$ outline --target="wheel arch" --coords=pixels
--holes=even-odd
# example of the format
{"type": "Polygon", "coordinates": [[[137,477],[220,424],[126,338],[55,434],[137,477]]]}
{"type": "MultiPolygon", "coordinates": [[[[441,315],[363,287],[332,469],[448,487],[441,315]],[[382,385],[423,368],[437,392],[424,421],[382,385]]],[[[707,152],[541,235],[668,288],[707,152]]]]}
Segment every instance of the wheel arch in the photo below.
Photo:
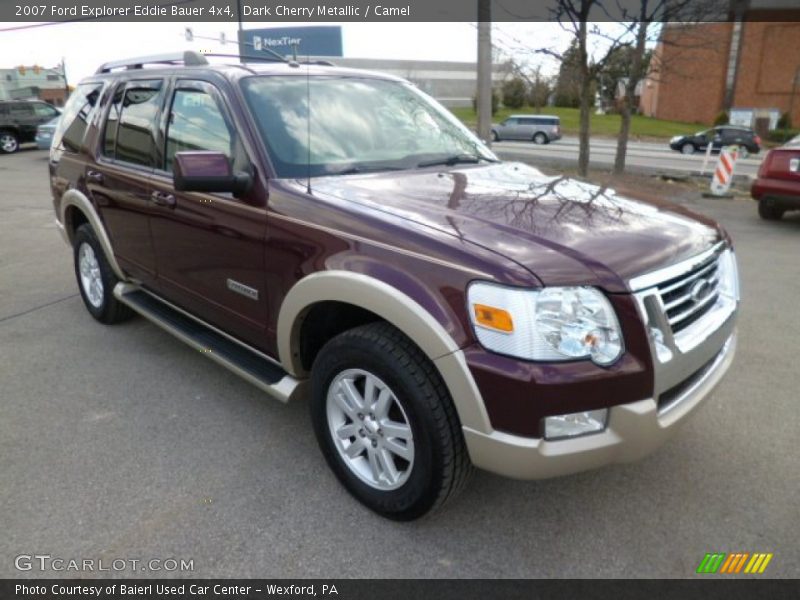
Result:
{"type": "Polygon", "coordinates": [[[279,311],[277,331],[278,355],[285,370],[295,377],[304,378],[309,374],[302,361],[301,332],[305,318],[314,307],[324,302],[335,302],[353,306],[366,311],[391,324],[412,340],[434,364],[450,393],[462,425],[481,431],[492,430],[479,392],[459,346],[442,325],[422,305],[399,289],[371,276],[347,271],[325,271],[310,275],[296,283],[286,296],[279,311]]]}
{"type": "Polygon", "coordinates": [[[122,281],[128,280],[117,262],[113,250],[110,239],[97,211],[86,196],[78,190],[70,189],[64,193],[61,199],[59,220],[63,225],[68,239],[71,245],[74,239],[74,234],[77,228],[85,222],[91,226],[97,239],[101,246],[108,262],[117,277],[122,281]]]}

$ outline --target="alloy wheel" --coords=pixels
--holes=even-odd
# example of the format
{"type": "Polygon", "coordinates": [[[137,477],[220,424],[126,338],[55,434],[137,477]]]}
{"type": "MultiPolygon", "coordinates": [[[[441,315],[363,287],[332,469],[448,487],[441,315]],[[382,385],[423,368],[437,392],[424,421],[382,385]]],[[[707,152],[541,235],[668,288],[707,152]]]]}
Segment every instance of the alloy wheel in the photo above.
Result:
{"type": "Polygon", "coordinates": [[[15,152],[18,148],[18,143],[16,137],[10,134],[0,134],[0,148],[3,152],[7,153],[11,153],[15,152]]]}
{"type": "Polygon", "coordinates": [[[98,309],[102,306],[104,290],[100,266],[93,248],[88,243],[84,242],[80,245],[79,252],[79,269],[81,285],[86,296],[91,305],[98,309]]]}
{"type": "Polygon", "coordinates": [[[414,442],[410,422],[400,401],[388,385],[375,375],[362,369],[347,369],[335,376],[328,387],[326,402],[326,412],[329,432],[340,457],[349,470],[370,487],[382,491],[397,489],[407,481],[412,471],[414,462],[414,442]]]}

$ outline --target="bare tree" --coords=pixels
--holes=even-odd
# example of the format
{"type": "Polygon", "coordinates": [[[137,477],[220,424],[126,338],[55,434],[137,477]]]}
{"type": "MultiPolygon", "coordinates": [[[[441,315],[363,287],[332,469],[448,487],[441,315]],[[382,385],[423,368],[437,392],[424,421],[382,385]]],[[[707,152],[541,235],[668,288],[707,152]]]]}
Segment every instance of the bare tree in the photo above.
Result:
{"type": "MultiPolygon", "coordinates": [[[[608,59],[620,46],[629,43],[624,40],[630,29],[624,26],[619,36],[614,38],[602,34],[596,25],[590,27],[589,20],[592,10],[596,9],[608,14],[601,0],[555,0],[554,16],[564,29],[573,35],[578,47],[578,67],[580,76],[579,99],[579,115],[580,113],[578,172],[581,176],[587,176],[590,153],[589,144],[591,109],[593,102],[592,84],[608,59]],[[591,61],[587,47],[590,35],[606,38],[607,45],[604,55],[591,61]]],[[[561,61],[564,57],[563,53],[547,48],[540,48],[535,51],[552,56],[561,61]]]]}
{"type": "MultiPolygon", "coordinates": [[[[696,33],[696,24],[724,13],[725,0],[709,0],[699,3],[694,0],[637,0],[638,5],[636,14],[630,14],[623,8],[623,17],[630,20],[630,30],[634,39],[630,56],[631,62],[620,104],[621,121],[613,170],[614,174],[621,174],[625,168],[633,105],[637,87],[648,75],[648,68],[651,77],[657,77],[659,72],[663,72],[671,67],[663,61],[663,54],[659,54],[651,64],[645,60],[647,42],[652,40],[652,25],[657,22],[669,23],[678,34],[669,36],[669,43],[687,49],[708,48],[711,41],[696,33]]],[[[674,64],[672,70],[676,70],[674,64]]]]}

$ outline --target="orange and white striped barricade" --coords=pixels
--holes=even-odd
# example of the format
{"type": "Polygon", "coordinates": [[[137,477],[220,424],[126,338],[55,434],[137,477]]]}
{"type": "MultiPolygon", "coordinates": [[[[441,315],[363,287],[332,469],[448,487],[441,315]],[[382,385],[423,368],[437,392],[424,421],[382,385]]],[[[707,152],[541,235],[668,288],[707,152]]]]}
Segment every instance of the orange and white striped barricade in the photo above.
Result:
{"type": "Polygon", "coordinates": [[[728,147],[723,147],[720,152],[716,167],[711,182],[711,191],[714,196],[726,196],[730,188],[733,178],[735,165],[739,155],[739,151],[738,146],[732,146],[728,147]]]}

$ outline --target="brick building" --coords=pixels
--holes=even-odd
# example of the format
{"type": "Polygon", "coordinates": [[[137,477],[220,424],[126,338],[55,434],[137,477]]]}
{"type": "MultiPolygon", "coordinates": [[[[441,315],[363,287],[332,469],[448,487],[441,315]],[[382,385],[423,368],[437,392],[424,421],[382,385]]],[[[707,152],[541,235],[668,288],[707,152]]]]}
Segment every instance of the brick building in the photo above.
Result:
{"type": "Polygon", "coordinates": [[[726,23],[665,24],[652,61],[653,72],[645,80],[639,107],[643,114],[663,119],[710,124],[722,109],[728,111],[732,122],[752,126],[761,131],[774,127],[779,115],[790,110],[794,126],[800,125],[800,8],[782,8],[798,4],[779,0],[747,0],[739,3],[738,18],[726,23]]]}

